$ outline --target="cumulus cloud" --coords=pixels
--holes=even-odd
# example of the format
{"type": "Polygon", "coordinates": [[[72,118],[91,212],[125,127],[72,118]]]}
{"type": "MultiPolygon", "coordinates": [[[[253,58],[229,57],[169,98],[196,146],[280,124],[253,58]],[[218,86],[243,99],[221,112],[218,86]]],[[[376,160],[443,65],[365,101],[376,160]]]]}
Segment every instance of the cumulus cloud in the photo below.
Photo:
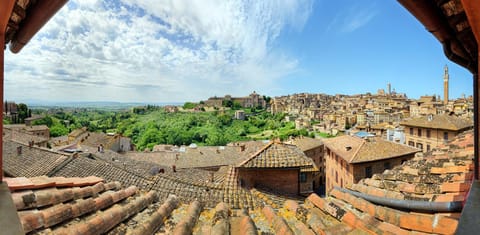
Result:
{"type": "Polygon", "coordinates": [[[104,100],[158,102],[166,102],[204,99],[213,95],[245,95],[252,91],[274,86],[276,80],[295,72],[298,66],[298,61],[273,45],[283,31],[288,28],[300,31],[312,12],[312,0],[263,1],[233,0],[197,0],[187,1],[125,0],[119,1],[81,0],[69,2],[35,37],[18,55],[6,54],[6,97],[12,99],[63,100],[104,100]]]}

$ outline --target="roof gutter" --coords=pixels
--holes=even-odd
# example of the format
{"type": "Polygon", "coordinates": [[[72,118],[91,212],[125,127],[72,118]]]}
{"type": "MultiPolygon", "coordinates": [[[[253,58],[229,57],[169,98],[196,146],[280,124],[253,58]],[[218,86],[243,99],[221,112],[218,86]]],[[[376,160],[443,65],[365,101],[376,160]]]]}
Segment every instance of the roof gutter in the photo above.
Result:
{"type": "Polygon", "coordinates": [[[64,6],[68,0],[50,0],[46,1],[37,1],[35,5],[28,9],[26,18],[22,22],[20,28],[16,33],[14,37],[10,43],[10,50],[14,53],[18,53],[31,39],[48,21],[50,18],[56,14],[56,12],[64,6]]]}
{"type": "Polygon", "coordinates": [[[405,200],[393,199],[389,198],[374,196],[359,192],[354,191],[347,189],[342,188],[335,186],[334,188],[339,191],[353,195],[364,199],[370,202],[381,205],[398,209],[419,212],[428,212],[432,213],[443,212],[460,212],[463,207],[463,202],[459,201],[451,202],[433,202],[427,201],[405,200]]]}

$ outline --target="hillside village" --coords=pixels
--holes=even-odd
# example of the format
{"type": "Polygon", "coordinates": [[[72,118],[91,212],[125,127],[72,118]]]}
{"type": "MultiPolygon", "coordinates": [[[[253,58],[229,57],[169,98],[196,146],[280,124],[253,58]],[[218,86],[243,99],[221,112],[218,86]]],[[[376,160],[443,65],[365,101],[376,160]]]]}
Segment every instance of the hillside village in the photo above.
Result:
{"type": "MultiPolygon", "coordinates": [[[[264,97],[254,92],[246,97],[214,97],[191,108],[196,112],[212,109],[233,108],[233,103],[244,108],[265,109],[273,114],[284,113],[286,122],[294,122],[296,128],[314,132],[329,133],[330,138],[298,136],[286,140],[272,139],[233,142],[223,146],[174,145],[158,144],[150,150],[137,151],[130,138],[114,133],[92,132],[85,127],[74,130],[67,135],[51,138],[48,125],[33,125],[41,116],[24,118],[24,124],[8,124],[3,126],[3,172],[13,192],[12,196],[24,231],[34,233],[64,233],[63,227],[75,227],[82,234],[82,226],[92,227],[91,216],[101,214],[99,210],[105,207],[130,215],[127,221],[116,221],[114,225],[94,225],[101,231],[117,234],[126,231],[161,231],[169,233],[179,230],[201,234],[205,232],[230,230],[232,234],[257,233],[274,234],[284,230],[302,234],[327,232],[362,233],[404,232],[413,231],[449,234],[455,229],[447,224],[457,224],[461,202],[465,200],[468,182],[472,173],[472,97],[443,101],[435,96],[423,96],[418,99],[408,99],[406,95],[390,91],[390,84],[387,91],[380,89],[377,94],[346,95],[298,94],[271,98],[267,104],[264,97]],[[447,210],[404,208],[395,205],[389,213],[399,214],[401,219],[410,212],[424,219],[432,216],[443,221],[439,224],[432,222],[429,228],[418,227],[377,214],[384,202],[378,202],[382,196],[396,200],[427,201],[433,203],[453,203],[453,207],[447,210]],[[158,227],[140,227],[130,225],[146,218],[151,206],[163,208],[161,216],[166,222],[158,227]],[[79,200],[88,196],[96,203],[91,205],[87,217],[81,213],[49,219],[49,211],[60,206],[66,210],[87,210],[79,200]],[[144,198],[147,202],[145,209],[123,212],[114,204],[122,198],[144,198]],[[64,195],[73,185],[100,191],[95,194],[73,197],[75,207],[66,207],[62,200],[72,200],[72,196],[64,195]],[[53,186],[57,188],[46,202],[26,202],[23,195],[31,193],[38,199],[53,186]],[[97,206],[109,191],[121,198],[97,206]],[[222,226],[209,221],[208,212],[223,218],[222,226]],[[43,223],[32,223],[39,211],[43,216],[43,223]],[[191,218],[187,225],[183,225],[182,219],[191,218]],[[345,210],[346,205],[351,205],[353,209],[345,210]],[[245,227],[240,223],[247,223],[251,227],[245,227]],[[345,213],[353,213],[350,219],[345,213]]],[[[17,121],[16,104],[9,101],[6,117],[17,121]]],[[[181,107],[166,106],[166,112],[192,112],[181,107]]],[[[245,113],[236,112],[233,118],[248,119],[245,113]]]]}
{"type": "MultiPolygon", "coordinates": [[[[472,124],[469,99],[458,99],[445,104],[430,96],[432,103],[409,99],[404,95],[380,94],[375,95],[335,96],[300,94],[272,99],[269,108],[271,112],[284,112],[303,128],[331,130],[342,125],[341,119],[352,125],[350,129],[338,128],[337,137],[325,139],[300,136],[283,141],[277,140],[242,141],[230,143],[225,146],[178,146],[161,144],[148,151],[137,151],[129,138],[113,133],[89,132],[86,127],[75,130],[65,136],[50,138],[48,127],[25,124],[4,125],[4,147],[3,168],[6,179],[14,193],[13,198],[24,230],[33,233],[62,233],[64,227],[89,226],[93,214],[99,215],[101,208],[118,208],[119,213],[129,213],[129,220],[115,222],[114,229],[100,225],[99,230],[117,234],[126,231],[145,230],[171,232],[181,229],[196,233],[226,229],[242,231],[246,229],[253,233],[277,233],[284,230],[296,233],[318,233],[322,231],[354,233],[389,231],[416,231],[449,234],[453,231],[447,224],[456,224],[461,206],[452,208],[448,215],[432,210],[425,214],[420,210],[409,208],[411,212],[427,218],[434,216],[444,222],[436,225],[433,221],[428,229],[390,220],[374,211],[383,204],[367,198],[390,197],[395,200],[427,201],[438,203],[459,203],[465,199],[468,181],[472,173],[472,124]],[[147,208],[123,212],[115,205],[117,198],[108,205],[91,207],[89,216],[72,214],[49,222],[48,209],[67,205],[61,200],[73,200],[70,196],[59,194],[69,189],[64,186],[95,187],[106,192],[96,197],[92,194],[95,203],[112,191],[127,198],[147,197],[147,208]],[[166,222],[157,229],[129,225],[134,221],[147,216],[148,205],[168,209],[161,213],[166,222]],[[22,195],[29,192],[41,199],[42,192],[55,185],[57,189],[46,204],[26,201],[22,195]],[[223,216],[223,228],[209,221],[207,212],[223,216]],[[35,213],[42,212],[45,223],[32,224],[32,207],[35,213]],[[377,113],[386,113],[401,114],[396,120],[379,118],[377,113]],[[460,108],[450,113],[448,105],[465,102],[460,108]],[[181,218],[196,217],[187,225],[182,225],[181,218]],[[421,108],[422,113],[411,111],[410,104],[421,108]],[[345,210],[346,203],[352,205],[355,209],[345,210]],[[237,223],[249,223],[248,229],[237,223]],[[132,186],[124,191],[121,186],[132,186]],[[386,224],[375,228],[376,223],[386,224]],[[445,173],[440,167],[447,167],[445,173]],[[350,218],[344,214],[353,213],[350,218]]],[[[404,209],[398,208],[390,212],[406,216],[404,209]]],[[[74,206],[82,203],[74,195],[74,206]]]]}
{"type": "Polygon", "coordinates": [[[213,232],[220,234],[277,234],[281,233],[304,234],[324,233],[378,234],[392,232],[409,233],[415,231],[425,233],[452,234],[455,230],[472,174],[473,131],[463,132],[425,153],[416,148],[375,137],[342,136],[325,140],[301,137],[285,143],[274,141],[255,141],[232,143],[226,146],[158,146],[152,152],[139,152],[122,150],[122,137],[80,130],[68,135],[63,146],[50,149],[25,141],[34,136],[27,132],[20,131],[4,136],[4,173],[24,231],[34,234],[41,233],[95,234],[99,231],[112,234],[153,232],[181,234],[201,234],[213,232]],[[445,209],[403,208],[400,204],[394,206],[378,199],[387,197],[391,201],[414,201],[449,206],[445,209]],[[327,183],[327,194],[321,197],[318,188],[327,183]],[[101,218],[103,222],[97,223],[95,218],[101,218]]]}

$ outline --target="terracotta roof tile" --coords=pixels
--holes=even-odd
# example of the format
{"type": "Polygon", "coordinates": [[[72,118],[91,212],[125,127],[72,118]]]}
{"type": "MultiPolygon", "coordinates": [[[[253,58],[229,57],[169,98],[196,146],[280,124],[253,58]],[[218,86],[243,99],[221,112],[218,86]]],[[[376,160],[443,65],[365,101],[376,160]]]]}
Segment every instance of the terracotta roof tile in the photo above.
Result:
{"type": "Polygon", "coordinates": [[[203,208],[203,207],[199,202],[195,200],[189,205],[187,213],[183,219],[176,225],[172,232],[172,234],[177,235],[188,234],[192,234],[193,230],[193,226],[194,227],[199,216],[203,208]]]}
{"type": "Polygon", "coordinates": [[[295,138],[292,142],[294,145],[298,146],[301,150],[305,152],[305,151],[310,150],[314,148],[321,147],[323,146],[323,144],[322,140],[318,139],[311,138],[302,136],[302,137],[295,138]]]}
{"type": "MultiPolygon", "coordinates": [[[[422,213],[398,209],[371,202],[358,196],[350,191],[332,190],[328,197],[322,198],[312,193],[306,200],[292,200],[261,189],[254,189],[247,191],[236,184],[236,168],[232,167],[226,170],[227,178],[219,185],[194,180],[187,175],[166,173],[147,179],[127,171],[118,171],[119,167],[108,167],[107,170],[117,171],[117,176],[138,177],[151,182],[145,187],[132,186],[124,189],[118,182],[102,183],[100,178],[50,178],[44,177],[21,179],[6,179],[12,183],[12,196],[25,231],[43,234],[96,234],[107,233],[111,234],[180,233],[224,233],[229,230],[232,234],[280,233],[311,234],[317,233],[324,234],[420,234],[427,233],[450,234],[454,232],[458,223],[459,212],[440,212],[422,213]],[[248,210],[239,209],[244,205],[248,210]]],[[[353,185],[350,189],[372,196],[404,200],[425,200],[433,202],[463,200],[471,178],[471,153],[456,154],[466,149],[447,147],[444,155],[435,155],[418,156],[402,165],[353,185]]],[[[95,162],[83,166],[93,166],[98,160],[89,159],[95,162]]],[[[463,138],[472,140],[471,136],[464,135],[463,138]]],[[[96,168],[93,172],[103,172],[96,168]]]]}
{"type": "Polygon", "coordinates": [[[325,146],[350,163],[358,163],[393,158],[422,151],[420,150],[409,146],[388,141],[378,138],[372,138],[364,139],[353,136],[344,135],[339,137],[324,140],[325,146]]]}
{"type": "Polygon", "coordinates": [[[10,141],[4,141],[3,158],[3,165],[5,174],[14,177],[30,177],[46,175],[58,166],[68,159],[68,155],[58,153],[45,149],[33,147],[10,141]],[[21,149],[19,154],[18,149],[21,149]]]}
{"type": "Polygon", "coordinates": [[[306,155],[296,146],[287,144],[274,142],[270,142],[266,146],[238,165],[238,167],[249,168],[279,168],[298,167],[302,168],[307,167],[312,167],[314,164],[310,158],[306,157],[306,155]]]}
{"type": "Polygon", "coordinates": [[[428,128],[437,129],[459,131],[467,129],[473,127],[473,120],[455,116],[456,115],[448,115],[434,115],[430,118],[429,116],[425,116],[414,118],[401,122],[400,125],[407,126],[411,126],[428,128]]]}

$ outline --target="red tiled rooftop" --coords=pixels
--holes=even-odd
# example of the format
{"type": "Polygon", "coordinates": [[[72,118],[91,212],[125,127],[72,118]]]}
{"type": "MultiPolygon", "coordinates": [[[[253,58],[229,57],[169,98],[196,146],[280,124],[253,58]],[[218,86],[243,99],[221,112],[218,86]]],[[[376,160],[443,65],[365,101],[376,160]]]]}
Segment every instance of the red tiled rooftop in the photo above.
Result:
{"type": "Polygon", "coordinates": [[[311,168],[314,164],[311,159],[306,156],[297,146],[281,143],[271,142],[265,146],[257,152],[244,161],[238,164],[238,167],[247,168],[271,168],[306,167],[311,168]]]}
{"type": "Polygon", "coordinates": [[[379,160],[402,156],[415,153],[420,151],[419,149],[405,145],[396,143],[378,138],[372,138],[364,139],[354,136],[345,135],[338,137],[324,140],[325,146],[350,163],[359,163],[379,160]]]}
{"type": "Polygon", "coordinates": [[[450,115],[444,114],[445,115],[440,115],[426,116],[418,117],[406,120],[401,122],[400,125],[407,126],[411,126],[429,128],[446,130],[459,131],[467,129],[473,126],[473,120],[461,117],[458,117],[454,115],[450,115]]]}
{"type": "MultiPolygon", "coordinates": [[[[258,233],[281,234],[387,234],[391,233],[406,234],[420,234],[425,233],[450,234],[454,232],[458,223],[459,211],[419,211],[381,204],[364,199],[362,195],[384,198],[389,198],[398,202],[419,201],[429,201],[433,203],[453,202],[461,205],[470,184],[472,166],[471,162],[472,150],[469,143],[473,137],[473,133],[465,133],[447,145],[442,147],[433,154],[418,156],[400,166],[353,185],[350,191],[335,189],[325,198],[321,198],[312,193],[307,200],[289,200],[273,193],[254,189],[247,191],[236,185],[236,167],[224,170],[227,175],[222,185],[215,186],[208,183],[195,182],[181,174],[169,174],[159,175],[147,180],[151,184],[144,188],[133,186],[123,188],[119,182],[104,183],[102,179],[97,177],[71,178],[42,176],[29,178],[6,178],[12,192],[12,197],[24,230],[34,233],[77,234],[93,234],[108,233],[113,234],[192,233],[205,233],[218,232],[222,234],[229,228],[232,234],[254,234],[258,233]]],[[[130,177],[134,177],[129,172],[121,174],[130,177]]]]}

